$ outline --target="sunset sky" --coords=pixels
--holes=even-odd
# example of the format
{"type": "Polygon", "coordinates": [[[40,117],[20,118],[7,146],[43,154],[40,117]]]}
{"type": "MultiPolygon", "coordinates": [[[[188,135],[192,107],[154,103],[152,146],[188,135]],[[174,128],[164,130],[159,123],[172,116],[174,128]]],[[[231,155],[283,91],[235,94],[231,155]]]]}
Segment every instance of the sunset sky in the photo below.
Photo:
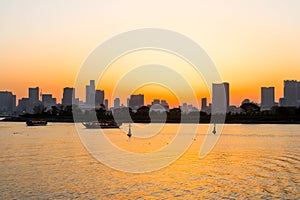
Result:
{"type": "MultiPolygon", "coordinates": [[[[300,80],[300,1],[294,0],[278,0],[234,1],[230,0],[206,1],[175,1],[171,0],[159,1],[145,1],[141,0],[123,1],[119,0],[105,1],[63,1],[55,0],[47,1],[29,0],[25,1],[3,0],[0,3],[0,65],[1,69],[0,78],[0,90],[12,91],[19,98],[28,96],[28,87],[40,86],[43,93],[51,93],[61,102],[63,86],[73,87],[78,72],[82,64],[91,52],[100,44],[115,35],[135,29],[150,27],[172,30],[185,35],[199,44],[207,53],[216,65],[223,80],[230,83],[231,104],[238,105],[245,97],[260,103],[260,86],[275,86],[276,101],[283,96],[283,80],[288,79],[300,80]]],[[[171,67],[183,67],[186,63],[175,56],[166,55],[161,52],[142,52],[122,57],[112,65],[106,76],[99,83],[98,88],[106,91],[107,97],[110,97],[115,82],[119,79],[115,72],[121,73],[118,69],[119,65],[127,69],[137,65],[149,64],[153,58],[153,64],[165,64],[171,67]]],[[[170,103],[175,106],[176,99],[170,92],[156,86],[139,86],[136,92],[144,92],[149,104],[156,95],[160,98],[170,98],[170,103]],[[157,89],[157,93],[152,92],[157,89]]],[[[197,77],[191,77],[191,83],[197,93],[197,98],[209,97],[208,91],[202,79],[197,83],[197,77]]],[[[123,104],[127,100],[120,94],[123,104]]],[[[80,92],[78,96],[84,101],[84,97],[80,92]]]]}

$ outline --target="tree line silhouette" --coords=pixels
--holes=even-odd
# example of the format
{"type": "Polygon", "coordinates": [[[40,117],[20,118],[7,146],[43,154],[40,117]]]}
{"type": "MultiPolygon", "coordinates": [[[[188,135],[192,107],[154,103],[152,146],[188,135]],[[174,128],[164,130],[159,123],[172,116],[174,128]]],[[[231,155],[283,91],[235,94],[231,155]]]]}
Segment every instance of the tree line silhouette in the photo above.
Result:
{"type": "MultiPolygon", "coordinates": [[[[79,107],[74,105],[62,106],[53,106],[48,110],[41,105],[34,107],[34,114],[27,113],[6,120],[19,121],[24,121],[30,119],[46,119],[47,121],[60,122],[74,122],[73,112],[76,112],[77,118],[80,121],[89,121],[94,119],[103,120],[117,120],[123,122],[131,122],[144,123],[157,122],[180,123],[183,115],[187,122],[191,121],[195,122],[195,120],[199,119],[199,123],[209,123],[211,118],[211,114],[201,111],[197,112],[183,113],[180,108],[174,108],[165,112],[161,112],[152,110],[147,106],[142,106],[134,112],[131,108],[125,107],[116,109],[112,112],[107,110],[103,104],[98,109],[92,110],[82,111],[79,107]]],[[[225,123],[300,123],[300,107],[284,107],[274,106],[271,110],[261,111],[260,106],[254,103],[243,103],[240,107],[241,113],[236,113],[228,112],[226,115],[225,123]]]]}

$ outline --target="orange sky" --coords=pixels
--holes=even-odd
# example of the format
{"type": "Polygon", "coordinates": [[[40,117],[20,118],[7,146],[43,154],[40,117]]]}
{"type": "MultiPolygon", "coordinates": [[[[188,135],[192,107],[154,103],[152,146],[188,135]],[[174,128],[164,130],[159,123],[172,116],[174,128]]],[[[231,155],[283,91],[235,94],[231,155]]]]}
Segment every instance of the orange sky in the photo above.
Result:
{"type": "MultiPolygon", "coordinates": [[[[177,2],[171,1],[133,1],[129,4],[125,1],[111,1],[107,2],[93,1],[73,1],[71,6],[69,2],[53,1],[44,2],[30,1],[8,1],[0,1],[0,22],[1,26],[0,37],[0,90],[7,90],[17,94],[17,98],[26,97],[28,92],[28,87],[40,86],[43,93],[51,93],[60,100],[62,96],[62,88],[66,86],[73,87],[77,74],[83,62],[88,56],[99,44],[117,34],[131,30],[146,27],[152,27],[172,30],[184,34],[204,48],[217,67],[224,81],[230,82],[231,104],[239,105],[245,97],[260,103],[260,86],[275,86],[276,100],[283,96],[283,79],[300,79],[300,41],[299,37],[300,33],[300,2],[291,0],[285,1],[274,0],[243,2],[234,0],[177,2]]],[[[170,67],[178,68],[180,64],[185,65],[176,58],[163,55],[156,55],[153,51],[151,56],[135,54],[126,58],[121,58],[119,64],[125,65],[129,68],[134,66],[152,62],[156,64],[166,64],[170,67]]],[[[209,97],[208,91],[201,78],[198,86],[195,77],[190,79],[199,99],[203,96],[209,97]]],[[[107,97],[110,97],[113,73],[107,75],[98,87],[106,90],[107,97]]],[[[149,103],[155,95],[152,90],[146,87],[137,92],[144,92],[149,103]]],[[[188,77],[193,76],[193,72],[184,68],[181,72],[188,77]]],[[[176,102],[170,95],[170,102],[175,106],[176,102]]],[[[120,67],[112,65],[112,69],[120,67]]],[[[85,95],[79,95],[82,100],[85,95]]],[[[167,98],[163,94],[161,98],[167,98]]],[[[126,101],[125,96],[122,103],[126,101]]]]}

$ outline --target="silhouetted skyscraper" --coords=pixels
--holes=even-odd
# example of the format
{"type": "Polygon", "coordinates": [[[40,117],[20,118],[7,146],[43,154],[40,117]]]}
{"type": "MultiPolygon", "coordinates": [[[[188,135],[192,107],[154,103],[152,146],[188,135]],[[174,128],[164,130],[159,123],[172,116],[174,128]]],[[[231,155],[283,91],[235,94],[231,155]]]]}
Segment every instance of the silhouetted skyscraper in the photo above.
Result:
{"type": "Polygon", "coordinates": [[[13,112],[16,111],[16,95],[13,95],[13,112]]]}
{"type": "Polygon", "coordinates": [[[261,110],[270,110],[275,104],[274,97],[275,99],[274,94],[274,87],[262,87],[261,90],[261,110]]]}
{"type": "Polygon", "coordinates": [[[37,88],[29,88],[29,101],[26,107],[26,111],[29,113],[34,113],[34,109],[35,107],[40,105],[39,96],[39,87],[35,87],[37,88]]]}
{"type": "Polygon", "coordinates": [[[65,87],[63,90],[63,92],[62,105],[66,106],[68,105],[72,105],[74,100],[75,100],[75,88],[73,88],[65,87]]]}
{"type": "Polygon", "coordinates": [[[35,87],[37,88],[29,88],[29,101],[32,103],[38,103],[39,101],[39,87],[35,87]]]}
{"type": "Polygon", "coordinates": [[[115,98],[114,101],[114,107],[115,109],[120,107],[120,98],[115,98]]]}
{"type": "Polygon", "coordinates": [[[16,103],[16,96],[11,93],[13,92],[4,91],[0,91],[0,114],[9,115],[10,115],[15,111],[16,103]]]}
{"type": "Polygon", "coordinates": [[[129,106],[130,98],[127,98],[127,107],[131,107],[129,106]]]}
{"type": "Polygon", "coordinates": [[[212,87],[212,112],[215,113],[226,113],[228,109],[230,104],[229,87],[229,83],[223,82],[225,83],[213,84],[212,87]]]}
{"type": "Polygon", "coordinates": [[[300,82],[297,82],[297,98],[298,106],[300,106],[300,82]]]}
{"type": "Polygon", "coordinates": [[[95,82],[94,80],[90,80],[90,85],[87,85],[86,88],[86,104],[90,105],[94,105],[95,103],[95,82]]]}
{"type": "Polygon", "coordinates": [[[300,93],[300,90],[298,90],[299,86],[300,83],[295,80],[285,80],[284,83],[284,98],[279,102],[281,102],[281,106],[298,106],[300,103],[300,99],[298,99],[298,93],[300,93]]]}
{"type": "Polygon", "coordinates": [[[207,98],[202,98],[201,101],[201,109],[202,111],[206,111],[207,109],[207,98]]]}
{"type": "Polygon", "coordinates": [[[109,102],[108,104],[108,99],[105,99],[104,103],[106,110],[109,110],[109,104],[108,106],[109,102]]]}
{"type": "Polygon", "coordinates": [[[144,96],[143,94],[140,94],[136,95],[131,95],[130,98],[129,103],[129,107],[133,109],[134,110],[136,110],[141,107],[144,106],[144,96]]]}
{"type": "Polygon", "coordinates": [[[100,107],[100,105],[104,103],[104,99],[105,95],[104,90],[96,90],[95,93],[95,105],[96,107],[100,107]]]}

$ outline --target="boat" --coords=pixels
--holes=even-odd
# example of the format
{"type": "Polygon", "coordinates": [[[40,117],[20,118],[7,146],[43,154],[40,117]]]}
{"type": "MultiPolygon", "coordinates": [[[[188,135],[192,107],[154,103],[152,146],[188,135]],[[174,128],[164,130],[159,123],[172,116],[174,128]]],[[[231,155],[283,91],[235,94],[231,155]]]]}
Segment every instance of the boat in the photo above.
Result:
{"type": "Polygon", "coordinates": [[[129,138],[132,136],[131,129],[131,124],[129,124],[129,129],[127,135],[129,138]]]}
{"type": "Polygon", "coordinates": [[[47,125],[47,121],[45,120],[27,120],[26,123],[27,126],[46,126],[47,125]]]}
{"type": "Polygon", "coordinates": [[[212,132],[214,134],[216,134],[216,124],[214,124],[214,128],[212,132]]]}
{"type": "Polygon", "coordinates": [[[120,126],[117,122],[113,121],[99,121],[101,122],[96,121],[94,122],[84,122],[82,123],[86,128],[91,129],[97,129],[101,128],[104,129],[115,128],[119,128],[120,126]]]}

